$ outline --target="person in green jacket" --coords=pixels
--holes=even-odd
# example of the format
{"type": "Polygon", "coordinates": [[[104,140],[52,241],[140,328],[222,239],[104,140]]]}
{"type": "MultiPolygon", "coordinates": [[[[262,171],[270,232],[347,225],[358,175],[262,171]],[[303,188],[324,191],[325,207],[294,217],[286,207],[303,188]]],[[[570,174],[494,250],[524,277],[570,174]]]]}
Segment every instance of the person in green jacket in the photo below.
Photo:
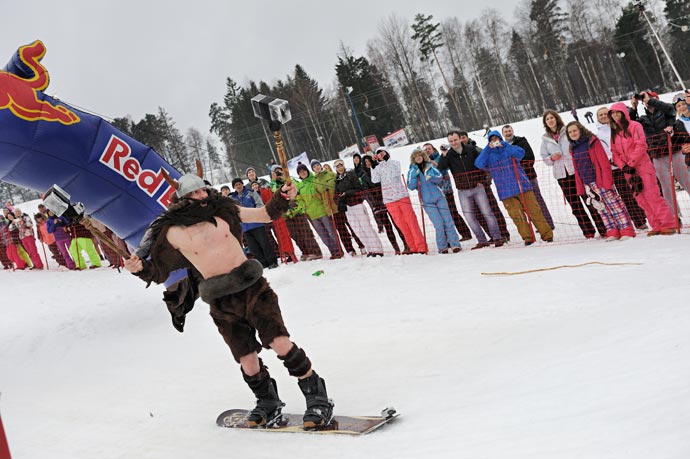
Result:
{"type": "Polygon", "coordinates": [[[339,207],[335,197],[336,173],[328,170],[317,160],[312,160],[310,164],[314,175],[314,185],[319,197],[323,204],[327,214],[332,216],[333,223],[346,252],[352,256],[356,255],[352,242],[353,237],[361,250],[365,246],[351,228],[349,223],[346,211],[348,206],[345,206],[345,210],[339,207]]]}
{"type": "MultiPolygon", "coordinates": [[[[300,261],[309,261],[323,258],[321,250],[309,225],[303,202],[295,200],[294,205],[283,215],[291,238],[295,241],[301,253],[300,261]]],[[[270,187],[273,192],[284,185],[284,177],[281,165],[273,165],[271,169],[271,178],[270,187]]]]}
{"type": "Polygon", "coordinates": [[[332,218],[332,211],[328,205],[324,206],[324,202],[316,187],[314,175],[309,171],[306,165],[299,163],[297,167],[297,172],[300,180],[297,184],[298,193],[297,200],[298,203],[303,203],[307,214],[316,232],[329,250],[332,259],[342,258],[343,251],[342,251],[332,218]]]}

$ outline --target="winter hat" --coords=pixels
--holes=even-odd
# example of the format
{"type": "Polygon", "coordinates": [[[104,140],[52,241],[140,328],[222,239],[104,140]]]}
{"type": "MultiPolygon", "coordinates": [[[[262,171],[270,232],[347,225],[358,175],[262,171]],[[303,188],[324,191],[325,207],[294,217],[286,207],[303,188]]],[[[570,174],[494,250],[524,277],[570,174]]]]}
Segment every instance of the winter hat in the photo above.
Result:
{"type": "Polygon", "coordinates": [[[310,162],[310,166],[313,171],[315,165],[321,165],[321,162],[315,159],[314,159],[310,162]]]}
{"type": "Polygon", "coordinates": [[[657,98],[658,100],[658,93],[650,90],[646,90],[648,91],[644,91],[649,95],[650,98],[657,98]]]}
{"type": "Polygon", "coordinates": [[[298,174],[303,170],[307,172],[309,172],[308,168],[301,162],[297,164],[296,170],[298,174]]]}
{"type": "Polygon", "coordinates": [[[410,157],[410,162],[414,164],[414,157],[419,154],[421,154],[425,163],[429,163],[430,159],[426,152],[420,147],[415,147],[412,151],[410,157]]]}
{"type": "Polygon", "coordinates": [[[344,167],[344,161],[341,159],[339,159],[334,162],[334,167],[337,167],[342,164],[344,167]]]}
{"type": "Polygon", "coordinates": [[[199,189],[206,188],[206,184],[202,178],[195,174],[185,174],[178,179],[179,187],[177,190],[178,197],[182,197],[199,189]]]}
{"type": "Polygon", "coordinates": [[[282,171],[282,166],[278,164],[273,164],[270,169],[271,173],[275,172],[277,169],[281,169],[282,171]]]}
{"type": "Polygon", "coordinates": [[[234,188],[237,183],[242,183],[244,186],[244,183],[242,179],[240,178],[234,178],[231,183],[233,188],[234,188]]]}
{"type": "Polygon", "coordinates": [[[248,175],[249,171],[254,171],[256,174],[256,170],[255,168],[250,166],[250,167],[247,168],[245,172],[245,175],[248,175]]]}
{"type": "Polygon", "coordinates": [[[682,101],[685,102],[685,97],[686,97],[685,93],[679,93],[675,95],[674,94],[672,101],[674,108],[677,103],[682,101]]]}
{"type": "Polygon", "coordinates": [[[503,137],[502,137],[501,133],[496,130],[495,130],[488,132],[487,135],[488,140],[491,141],[492,137],[496,137],[499,139],[497,140],[503,141],[503,137]]]}
{"type": "Polygon", "coordinates": [[[187,173],[183,175],[177,180],[171,178],[165,169],[161,169],[161,172],[165,179],[176,191],[177,196],[181,198],[188,194],[200,189],[208,187],[203,179],[203,169],[200,161],[198,159],[195,161],[196,165],[196,174],[187,173]]]}

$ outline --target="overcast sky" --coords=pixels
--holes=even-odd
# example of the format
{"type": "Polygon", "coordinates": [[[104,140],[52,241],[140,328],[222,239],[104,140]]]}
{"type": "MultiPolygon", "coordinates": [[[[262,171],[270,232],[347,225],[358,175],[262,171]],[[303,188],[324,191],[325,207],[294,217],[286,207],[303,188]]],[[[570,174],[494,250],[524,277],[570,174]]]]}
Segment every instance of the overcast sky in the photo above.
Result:
{"type": "Polygon", "coordinates": [[[365,54],[367,41],[376,36],[376,29],[381,20],[394,12],[411,22],[416,13],[432,14],[436,22],[455,15],[463,21],[478,17],[483,7],[492,7],[511,16],[516,2],[509,0],[441,0],[426,2],[411,0],[353,0],[342,2],[293,0],[289,1],[250,0],[242,3],[224,0],[161,1],[133,0],[106,1],[92,0],[2,0],[2,26],[0,30],[0,67],[4,65],[19,46],[41,39],[48,49],[43,62],[50,74],[51,82],[46,92],[74,105],[100,114],[108,118],[130,115],[137,121],[147,113],[157,113],[157,106],[163,106],[174,119],[182,133],[192,126],[207,134],[209,125],[208,113],[211,103],[222,101],[227,76],[245,85],[250,79],[272,82],[285,77],[299,62],[322,86],[331,87],[335,79],[334,67],[341,40],[358,56],[365,54]]]}

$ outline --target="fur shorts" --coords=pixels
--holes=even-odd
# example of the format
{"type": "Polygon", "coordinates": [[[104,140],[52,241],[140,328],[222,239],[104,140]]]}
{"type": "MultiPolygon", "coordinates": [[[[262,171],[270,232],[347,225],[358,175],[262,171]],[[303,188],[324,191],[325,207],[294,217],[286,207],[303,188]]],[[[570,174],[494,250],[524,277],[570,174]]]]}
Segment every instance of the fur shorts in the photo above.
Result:
{"type": "Polygon", "coordinates": [[[259,273],[258,279],[252,280],[256,275],[256,261],[248,260],[228,274],[214,277],[201,283],[200,292],[211,307],[210,313],[219,331],[232,353],[235,360],[239,362],[240,357],[256,352],[260,352],[262,347],[267,348],[276,337],[283,336],[290,337],[284,324],[277,297],[265,278],[259,273]],[[243,290],[237,291],[238,286],[243,286],[243,290]],[[256,339],[257,332],[260,342],[256,339]],[[213,284],[209,285],[210,280],[213,284]]]}

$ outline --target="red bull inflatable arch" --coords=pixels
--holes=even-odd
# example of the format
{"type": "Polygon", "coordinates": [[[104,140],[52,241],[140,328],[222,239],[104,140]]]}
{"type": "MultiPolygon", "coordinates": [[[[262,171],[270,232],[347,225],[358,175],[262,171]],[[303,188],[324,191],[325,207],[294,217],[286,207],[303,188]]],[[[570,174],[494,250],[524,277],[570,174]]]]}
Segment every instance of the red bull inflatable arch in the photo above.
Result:
{"type": "Polygon", "coordinates": [[[166,208],[174,190],[164,179],[161,170],[165,169],[173,178],[180,178],[180,173],[174,169],[152,149],[127,136],[99,117],[76,109],[44,93],[49,83],[49,73],[40,62],[47,50],[39,39],[30,44],[20,47],[0,73],[0,180],[45,193],[55,183],[70,194],[72,200],[82,202],[87,214],[101,221],[133,247],[138,245],[149,223],[166,208]]]}

